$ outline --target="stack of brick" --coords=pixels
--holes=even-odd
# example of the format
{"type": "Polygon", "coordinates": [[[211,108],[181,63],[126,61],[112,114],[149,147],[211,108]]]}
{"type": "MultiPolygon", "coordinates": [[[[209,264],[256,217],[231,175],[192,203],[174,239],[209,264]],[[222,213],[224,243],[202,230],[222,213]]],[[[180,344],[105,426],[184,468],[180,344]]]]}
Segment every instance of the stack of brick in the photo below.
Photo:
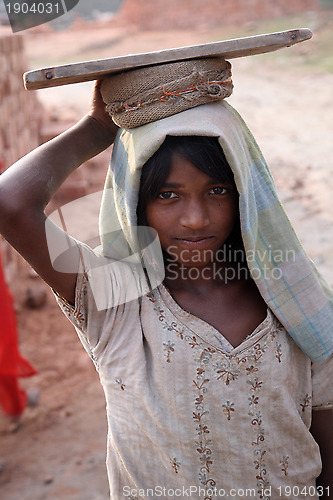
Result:
{"type": "MultiPolygon", "coordinates": [[[[28,68],[24,50],[23,36],[10,34],[0,37],[0,65],[1,69],[0,78],[0,174],[19,159],[41,144],[51,139],[60,133],[70,125],[62,122],[54,123],[44,118],[44,111],[36,93],[25,90],[23,82],[23,74],[28,68]]],[[[85,174],[88,169],[79,169],[70,176],[61,187],[48,208],[48,214],[56,208],[88,193],[88,180],[85,174]]],[[[2,251],[6,276],[12,290],[16,296],[20,294],[20,282],[17,278],[23,265],[21,257],[0,237],[0,244],[2,251]]]]}
{"type": "Polygon", "coordinates": [[[27,69],[27,64],[24,53],[23,38],[19,35],[9,35],[0,38],[0,65],[1,69],[0,78],[0,167],[2,171],[7,168],[14,162],[40,144],[40,133],[43,110],[41,105],[37,99],[36,94],[31,92],[27,92],[24,88],[22,76],[27,69]]]}
{"type": "MultiPolygon", "coordinates": [[[[28,153],[41,144],[51,139],[60,133],[70,125],[60,122],[53,123],[44,117],[44,111],[36,93],[25,90],[23,82],[23,74],[28,68],[24,50],[24,45],[22,35],[9,35],[0,37],[0,65],[1,69],[0,78],[0,173],[5,170],[20,158],[28,153]]],[[[80,170],[72,174],[61,187],[48,208],[48,213],[60,206],[85,195],[88,191],[88,182],[84,170],[80,170]]],[[[2,250],[6,276],[15,295],[20,295],[20,283],[17,279],[23,264],[21,258],[5,241],[0,238],[0,245],[2,250]]]]}
{"type": "MultiPolygon", "coordinates": [[[[2,172],[21,157],[40,144],[40,133],[43,114],[43,109],[37,98],[36,94],[28,92],[24,89],[22,75],[28,69],[24,51],[23,40],[20,35],[9,34],[0,37],[0,165],[0,172],[2,172]]],[[[1,240],[1,245],[6,276],[14,293],[19,291],[20,284],[17,279],[22,265],[22,260],[10,246],[1,240]]]]}
{"type": "Polygon", "coordinates": [[[168,0],[167,4],[164,0],[124,0],[118,17],[118,22],[134,25],[138,28],[147,30],[172,29],[194,29],[198,27],[219,27],[242,24],[263,19],[269,19],[280,16],[320,9],[317,0],[204,0],[168,0]]]}

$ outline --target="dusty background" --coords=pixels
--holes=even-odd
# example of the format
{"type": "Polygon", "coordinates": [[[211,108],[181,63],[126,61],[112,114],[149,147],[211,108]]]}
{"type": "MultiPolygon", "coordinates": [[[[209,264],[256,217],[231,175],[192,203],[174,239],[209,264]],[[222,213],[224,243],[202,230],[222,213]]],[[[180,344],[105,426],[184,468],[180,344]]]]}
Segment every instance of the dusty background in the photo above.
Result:
{"type": "MultiPolygon", "coordinates": [[[[252,130],[270,166],[286,210],[307,250],[329,282],[333,286],[333,212],[332,208],[333,172],[333,79],[332,44],[327,42],[327,34],[333,31],[333,19],[330,12],[323,16],[316,14],[282,20],[278,23],[265,23],[220,31],[127,32],[125,28],[84,26],[77,26],[69,31],[56,33],[35,31],[26,35],[26,46],[31,68],[84,60],[205,42],[237,36],[305,26],[311,27],[316,35],[302,46],[285,49],[274,54],[233,61],[235,91],[229,102],[239,110],[252,130]]],[[[19,425],[13,424],[0,415],[0,499],[5,500],[107,500],[108,494],[105,466],[106,425],[103,394],[94,368],[77,339],[73,328],[58,309],[50,292],[26,266],[22,276],[23,290],[35,289],[46,293],[45,307],[33,310],[24,306],[24,296],[19,299],[18,320],[22,353],[35,365],[40,373],[31,379],[22,381],[23,386],[30,389],[39,388],[41,392],[38,406],[27,408],[19,425]]],[[[46,126],[60,132],[88,111],[91,83],[38,91],[45,108],[46,126]]],[[[86,174],[93,190],[101,189],[110,156],[108,151],[91,164],[86,174]]]]}

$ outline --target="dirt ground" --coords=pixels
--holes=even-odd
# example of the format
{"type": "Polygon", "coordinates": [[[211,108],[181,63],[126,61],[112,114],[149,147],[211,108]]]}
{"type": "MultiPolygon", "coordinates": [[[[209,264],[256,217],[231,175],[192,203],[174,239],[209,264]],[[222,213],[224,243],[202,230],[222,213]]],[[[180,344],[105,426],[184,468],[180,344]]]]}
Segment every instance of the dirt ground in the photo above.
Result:
{"type": "MultiPolygon", "coordinates": [[[[40,374],[22,382],[24,388],[41,390],[38,406],[27,408],[19,425],[15,426],[0,415],[0,499],[5,500],[105,500],[109,497],[105,467],[106,425],[104,397],[94,367],[76,337],[75,331],[57,307],[50,291],[25,265],[22,272],[23,290],[33,287],[44,290],[47,298],[45,307],[33,310],[28,309],[20,302],[18,311],[21,351],[35,366],[40,374]]],[[[270,166],[285,208],[305,247],[331,285],[333,285],[333,212],[332,208],[333,170],[333,75],[294,68],[286,63],[274,65],[274,56],[257,61],[260,56],[233,61],[235,91],[229,102],[239,110],[249,125],[258,141],[270,166]]],[[[36,67],[51,53],[60,59],[70,51],[72,61],[85,59],[110,56],[203,42],[208,33],[133,33],[86,30],[27,36],[27,50],[36,67]]],[[[61,127],[62,120],[75,120],[87,112],[91,83],[39,91],[39,95],[51,119],[61,127]]],[[[102,187],[109,156],[104,154],[90,171],[91,181],[102,187]]],[[[302,51],[299,58],[305,57],[302,51]]]]}

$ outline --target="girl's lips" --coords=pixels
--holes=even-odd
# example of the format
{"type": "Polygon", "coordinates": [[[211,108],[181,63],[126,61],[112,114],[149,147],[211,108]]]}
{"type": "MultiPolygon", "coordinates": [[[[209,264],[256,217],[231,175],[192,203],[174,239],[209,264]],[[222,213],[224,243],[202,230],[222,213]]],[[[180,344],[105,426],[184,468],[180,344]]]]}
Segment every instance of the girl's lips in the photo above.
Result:
{"type": "Polygon", "coordinates": [[[210,236],[208,237],[204,237],[184,238],[175,238],[176,241],[182,246],[184,246],[188,248],[200,248],[210,243],[213,237],[214,236],[210,236]]]}

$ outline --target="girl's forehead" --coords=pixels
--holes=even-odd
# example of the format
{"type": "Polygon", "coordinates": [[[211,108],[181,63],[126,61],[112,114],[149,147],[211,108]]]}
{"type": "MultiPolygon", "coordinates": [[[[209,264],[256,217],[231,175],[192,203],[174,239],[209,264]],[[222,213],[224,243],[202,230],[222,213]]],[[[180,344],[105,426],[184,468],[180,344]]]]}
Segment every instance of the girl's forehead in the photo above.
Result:
{"type": "Polygon", "coordinates": [[[164,184],[172,182],[173,183],[181,182],[184,185],[198,184],[200,183],[205,184],[210,184],[216,182],[221,182],[221,179],[219,179],[215,176],[211,175],[206,171],[204,171],[196,166],[192,161],[181,154],[176,153],[172,155],[171,160],[166,178],[164,184]]]}
{"type": "Polygon", "coordinates": [[[229,166],[227,166],[221,163],[218,167],[215,162],[212,162],[212,158],[209,154],[196,157],[192,156],[190,159],[186,155],[179,151],[176,150],[172,152],[165,180],[166,182],[175,179],[183,179],[185,184],[190,184],[191,181],[200,179],[206,183],[223,182],[227,185],[235,185],[233,175],[229,166]]]}

